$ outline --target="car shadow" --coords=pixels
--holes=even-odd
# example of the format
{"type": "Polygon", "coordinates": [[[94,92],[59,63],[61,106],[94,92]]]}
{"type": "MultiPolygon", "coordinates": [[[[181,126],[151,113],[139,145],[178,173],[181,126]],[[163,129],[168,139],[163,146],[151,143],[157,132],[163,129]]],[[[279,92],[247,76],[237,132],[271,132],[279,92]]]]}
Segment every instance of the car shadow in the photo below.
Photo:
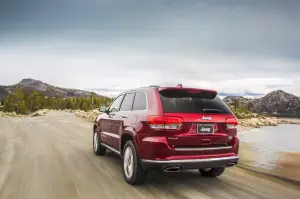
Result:
{"type": "MultiPolygon", "coordinates": [[[[134,186],[133,188],[156,195],[160,193],[170,196],[170,198],[187,198],[186,194],[188,194],[199,197],[199,194],[214,198],[223,194],[234,197],[243,198],[271,198],[275,195],[273,193],[264,191],[264,188],[268,187],[258,179],[264,177],[257,177],[256,181],[253,177],[248,177],[252,174],[244,171],[242,172],[233,168],[228,168],[220,177],[212,178],[202,176],[198,170],[192,170],[182,171],[175,173],[168,173],[161,171],[154,170],[149,172],[144,184],[138,186],[134,186]]],[[[122,159],[113,153],[108,151],[101,159],[108,162],[113,170],[117,174],[119,179],[123,179],[122,168],[122,159]]],[[[125,180],[123,186],[127,186],[125,180]]]]}
{"type": "MultiPolygon", "coordinates": [[[[209,178],[202,176],[198,170],[189,170],[177,172],[172,172],[168,173],[163,171],[157,170],[149,171],[146,181],[143,186],[147,186],[147,184],[156,185],[161,185],[168,184],[171,182],[176,184],[179,183],[183,183],[181,182],[187,183],[187,181],[196,181],[200,183],[212,183],[220,181],[220,179],[218,178],[209,178]]],[[[114,165],[114,169],[116,169],[116,172],[120,172],[121,175],[122,173],[122,161],[120,157],[113,153],[109,151],[102,157],[105,161],[109,161],[109,162],[114,165]]]]}

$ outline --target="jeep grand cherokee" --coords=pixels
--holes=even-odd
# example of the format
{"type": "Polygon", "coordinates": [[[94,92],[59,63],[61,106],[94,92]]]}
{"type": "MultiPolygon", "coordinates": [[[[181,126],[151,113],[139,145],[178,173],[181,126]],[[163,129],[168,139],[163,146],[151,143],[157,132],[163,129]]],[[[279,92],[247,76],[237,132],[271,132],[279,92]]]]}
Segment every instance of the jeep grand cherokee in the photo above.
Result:
{"type": "Polygon", "coordinates": [[[226,167],[234,166],[238,162],[238,158],[239,141],[237,137],[237,131],[236,127],[238,122],[236,117],[217,95],[216,91],[212,90],[193,88],[185,88],[180,85],[176,87],[154,87],[140,88],[127,91],[117,96],[109,107],[101,106],[99,111],[104,113],[100,115],[95,122],[93,130],[93,150],[96,155],[104,155],[107,149],[122,157],[123,167],[123,174],[126,182],[133,185],[143,183],[149,170],[154,169],[160,169],[166,172],[176,172],[187,169],[198,169],[203,176],[214,177],[221,175],[224,171],[226,167]]]}

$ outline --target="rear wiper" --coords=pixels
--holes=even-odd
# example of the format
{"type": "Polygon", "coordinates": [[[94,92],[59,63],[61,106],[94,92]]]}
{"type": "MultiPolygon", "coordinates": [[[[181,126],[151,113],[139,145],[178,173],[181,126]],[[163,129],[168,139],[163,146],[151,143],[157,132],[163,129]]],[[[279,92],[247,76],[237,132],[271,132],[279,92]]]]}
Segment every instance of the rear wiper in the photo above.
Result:
{"type": "Polygon", "coordinates": [[[202,112],[205,113],[222,113],[223,111],[219,109],[202,109],[202,112]]]}

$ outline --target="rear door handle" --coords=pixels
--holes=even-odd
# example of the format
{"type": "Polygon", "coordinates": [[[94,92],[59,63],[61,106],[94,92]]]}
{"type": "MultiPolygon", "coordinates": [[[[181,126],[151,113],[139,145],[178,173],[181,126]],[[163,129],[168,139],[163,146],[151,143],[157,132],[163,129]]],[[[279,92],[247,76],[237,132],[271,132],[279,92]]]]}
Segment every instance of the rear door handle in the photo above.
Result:
{"type": "Polygon", "coordinates": [[[124,114],[122,116],[123,118],[127,118],[128,116],[124,114]]]}

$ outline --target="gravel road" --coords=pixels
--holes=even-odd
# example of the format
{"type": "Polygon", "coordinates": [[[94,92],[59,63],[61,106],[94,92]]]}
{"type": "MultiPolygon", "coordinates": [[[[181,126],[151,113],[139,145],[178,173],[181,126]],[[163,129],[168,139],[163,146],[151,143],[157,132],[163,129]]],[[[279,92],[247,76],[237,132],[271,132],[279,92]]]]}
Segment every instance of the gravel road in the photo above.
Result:
{"type": "Polygon", "coordinates": [[[128,198],[132,199],[157,198],[162,199],[166,198],[183,199],[193,198],[198,199],[277,199],[300,199],[300,188],[277,180],[272,179],[238,168],[228,169],[221,177],[214,179],[203,178],[197,171],[184,172],[171,174],[156,172],[149,175],[146,184],[138,187],[127,185],[123,179],[121,168],[121,160],[111,152],[103,157],[96,157],[92,151],[92,124],[70,113],[58,112],[49,112],[46,116],[17,118],[4,117],[0,118],[0,199],[100,199],[124,199],[128,198]]]}

